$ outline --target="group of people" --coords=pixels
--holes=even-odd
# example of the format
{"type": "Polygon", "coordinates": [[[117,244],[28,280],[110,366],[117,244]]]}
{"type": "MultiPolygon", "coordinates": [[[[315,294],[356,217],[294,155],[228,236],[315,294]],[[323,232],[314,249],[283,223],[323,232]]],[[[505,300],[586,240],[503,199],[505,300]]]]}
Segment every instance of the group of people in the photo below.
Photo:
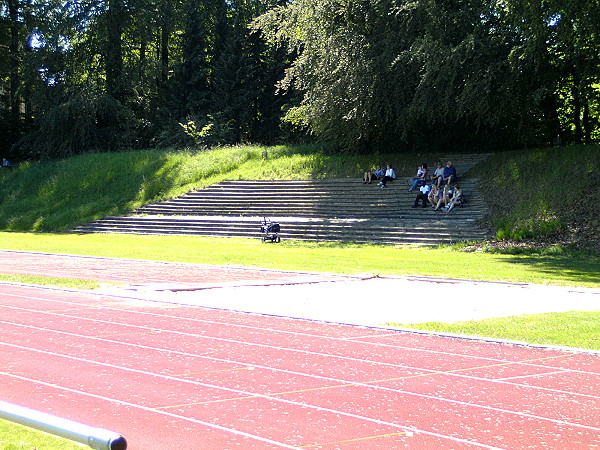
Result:
{"type": "Polygon", "coordinates": [[[395,171],[392,166],[388,164],[385,171],[380,167],[382,166],[377,166],[374,170],[365,172],[363,176],[363,184],[370,184],[374,181],[379,180],[378,185],[382,188],[386,187],[387,182],[392,181],[396,179],[396,175],[395,171]]]}
{"type": "MultiPolygon", "coordinates": [[[[459,184],[455,184],[458,178],[456,170],[451,161],[448,161],[445,167],[440,161],[431,175],[425,162],[418,168],[416,176],[411,179],[411,186],[408,192],[418,191],[413,207],[418,207],[421,202],[423,208],[429,205],[435,210],[442,210],[448,213],[457,206],[461,205],[465,202],[462,191],[459,184]]],[[[394,170],[389,163],[385,172],[379,165],[373,170],[365,172],[363,176],[363,184],[370,184],[374,181],[379,181],[380,188],[385,188],[387,182],[394,180],[397,177],[394,170]]]]}

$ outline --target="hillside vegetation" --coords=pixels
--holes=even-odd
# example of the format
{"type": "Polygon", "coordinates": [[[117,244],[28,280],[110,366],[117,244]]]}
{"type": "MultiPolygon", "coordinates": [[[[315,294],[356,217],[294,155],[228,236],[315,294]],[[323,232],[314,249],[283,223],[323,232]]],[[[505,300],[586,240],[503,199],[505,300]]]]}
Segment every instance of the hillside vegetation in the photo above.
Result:
{"type": "MultiPolygon", "coordinates": [[[[363,170],[375,164],[393,163],[399,176],[411,176],[422,161],[431,163],[444,156],[439,154],[385,155],[358,156],[328,154],[322,145],[269,147],[243,146],[216,149],[208,151],[175,151],[153,150],[89,154],[47,162],[22,163],[18,168],[0,171],[0,231],[65,231],[76,225],[110,215],[126,213],[142,205],[168,198],[227,179],[318,179],[336,177],[360,177],[363,170]]],[[[488,223],[499,239],[522,240],[535,240],[543,242],[575,242],[579,247],[597,250],[600,231],[600,145],[589,145],[501,153],[493,155],[483,164],[473,169],[472,174],[482,179],[482,189],[492,212],[488,223]]]]}
{"type": "MultiPolygon", "coordinates": [[[[206,151],[178,150],[153,150],[87,154],[53,161],[23,163],[13,170],[0,169],[0,231],[62,231],[105,216],[126,213],[142,205],[169,198],[228,179],[318,179],[336,177],[360,177],[363,171],[375,164],[393,163],[399,175],[414,173],[423,155],[401,155],[344,156],[328,154],[321,145],[268,147],[252,146],[237,146],[206,151]]],[[[437,156],[427,155],[429,161],[437,156]]]]}
{"type": "Polygon", "coordinates": [[[481,189],[491,209],[489,224],[499,240],[530,241],[545,243],[571,243],[580,248],[600,251],[600,145],[575,145],[564,147],[499,153],[491,156],[487,161],[474,169],[471,173],[482,180],[481,189]]]}

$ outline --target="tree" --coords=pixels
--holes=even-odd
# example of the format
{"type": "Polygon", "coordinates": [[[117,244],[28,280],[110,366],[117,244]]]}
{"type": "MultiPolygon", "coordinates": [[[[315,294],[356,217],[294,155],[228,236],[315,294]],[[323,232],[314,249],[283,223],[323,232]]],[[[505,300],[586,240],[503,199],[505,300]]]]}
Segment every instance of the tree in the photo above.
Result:
{"type": "Polygon", "coordinates": [[[289,112],[288,119],[308,125],[313,133],[348,148],[361,149],[383,148],[394,149],[438,146],[442,148],[503,147],[547,144],[570,117],[574,140],[589,139],[598,125],[590,113],[597,110],[598,62],[598,2],[555,1],[425,0],[350,0],[342,3],[338,0],[299,0],[270,10],[254,23],[270,40],[298,54],[280,87],[296,87],[303,92],[302,104],[289,112]]]}

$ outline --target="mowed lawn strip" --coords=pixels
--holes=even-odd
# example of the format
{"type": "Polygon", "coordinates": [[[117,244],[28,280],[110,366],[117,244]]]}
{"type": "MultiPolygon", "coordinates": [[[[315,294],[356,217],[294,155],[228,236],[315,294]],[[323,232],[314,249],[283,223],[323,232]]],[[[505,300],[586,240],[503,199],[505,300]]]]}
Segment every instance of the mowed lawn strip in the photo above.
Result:
{"type": "Polygon", "coordinates": [[[558,313],[532,314],[499,318],[451,323],[431,322],[412,324],[400,324],[394,323],[390,325],[414,329],[456,334],[521,341],[533,344],[563,346],[594,350],[600,350],[600,310],[589,312],[577,311],[558,313]]]}
{"type": "Polygon", "coordinates": [[[496,281],[600,288],[600,259],[591,255],[538,254],[520,255],[480,252],[467,252],[451,248],[393,247],[387,246],[338,244],[319,242],[283,241],[279,244],[263,244],[259,239],[213,238],[182,236],[154,236],[107,234],[59,234],[6,232],[0,233],[1,249],[165,261],[240,266],[275,269],[349,274],[413,275],[473,280],[496,281]]]}
{"type": "Polygon", "coordinates": [[[1,419],[0,420],[0,449],[5,450],[78,450],[90,447],[79,444],[69,440],[58,437],[17,424],[1,419]]]}
{"type": "Polygon", "coordinates": [[[39,276],[21,275],[6,274],[2,273],[2,269],[0,269],[0,282],[7,282],[23,284],[42,285],[54,286],[77,289],[83,289],[92,290],[100,287],[100,283],[95,281],[72,278],[63,278],[39,276]]]}

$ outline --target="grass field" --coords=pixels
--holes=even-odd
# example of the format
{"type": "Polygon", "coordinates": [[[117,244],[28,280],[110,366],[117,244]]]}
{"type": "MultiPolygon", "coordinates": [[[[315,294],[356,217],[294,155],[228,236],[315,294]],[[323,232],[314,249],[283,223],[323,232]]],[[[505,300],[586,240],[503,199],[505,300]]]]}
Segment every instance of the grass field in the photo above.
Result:
{"type": "Polygon", "coordinates": [[[223,264],[292,270],[354,274],[362,273],[396,275],[416,275],[476,280],[519,282],[567,286],[600,287],[600,259],[592,255],[546,251],[540,254],[507,254],[478,251],[468,252],[453,248],[390,247],[367,245],[351,245],[317,242],[284,241],[276,245],[263,244],[259,239],[215,238],[180,236],[158,236],[95,234],[48,233],[0,233],[1,248],[5,249],[154,260],[214,264],[223,264]]]}
{"type": "Polygon", "coordinates": [[[20,425],[0,419],[0,450],[80,450],[85,448],[89,449],[90,447],[81,445],[65,439],[54,436],[20,425]]]}
{"type": "Polygon", "coordinates": [[[94,281],[66,278],[44,277],[24,275],[13,275],[0,273],[0,281],[23,284],[56,286],[77,289],[96,289],[100,287],[100,283],[94,281]]]}
{"type": "Polygon", "coordinates": [[[576,311],[561,313],[534,314],[454,323],[432,322],[413,324],[389,324],[394,326],[462,335],[475,336],[525,342],[532,344],[550,345],[595,350],[600,350],[600,310],[590,312],[576,311]]]}

